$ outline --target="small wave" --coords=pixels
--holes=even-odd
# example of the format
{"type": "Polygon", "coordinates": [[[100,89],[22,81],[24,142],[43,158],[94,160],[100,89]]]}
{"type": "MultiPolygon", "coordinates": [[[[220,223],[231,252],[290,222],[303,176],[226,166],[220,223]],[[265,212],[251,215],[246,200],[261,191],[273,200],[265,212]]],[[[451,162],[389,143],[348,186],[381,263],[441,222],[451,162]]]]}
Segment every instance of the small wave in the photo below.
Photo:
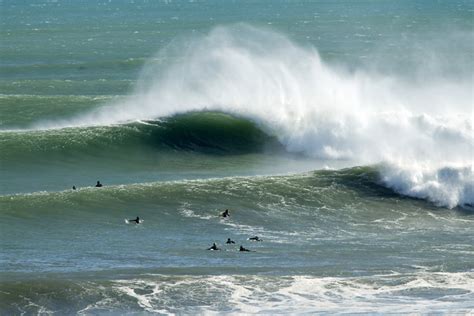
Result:
{"type": "MultiPolygon", "coordinates": [[[[229,207],[238,208],[233,216],[220,222],[228,230],[236,234],[268,236],[276,242],[285,242],[290,238],[309,237],[300,232],[303,226],[312,231],[311,221],[342,221],[346,224],[353,221],[354,212],[365,212],[365,218],[370,222],[388,224],[394,227],[400,226],[399,222],[418,207],[415,200],[401,197],[395,190],[387,188],[378,166],[367,166],[335,170],[321,170],[309,173],[277,176],[246,176],[185,180],[164,181],[121,185],[111,185],[98,189],[90,187],[54,192],[43,191],[23,194],[6,195],[0,196],[0,202],[6,206],[5,211],[20,217],[24,212],[29,213],[33,204],[36,215],[40,216],[43,209],[58,215],[71,208],[86,213],[94,212],[97,207],[101,207],[101,214],[123,208],[123,201],[134,201],[144,208],[149,215],[160,211],[167,216],[176,212],[185,217],[206,220],[219,219],[219,209],[229,207]],[[286,225],[284,231],[278,226],[255,225],[253,221],[264,222],[271,218],[278,223],[287,221],[291,218],[293,222],[286,225]],[[376,206],[374,210],[368,200],[377,201],[387,209],[385,216],[381,218],[376,206]],[[386,203],[397,204],[404,202],[396,207],[388,207],[386,203]],[[156,209],[163,203],[166,207],[156,209]]],[[[439,214],[441,220],[445,219],[445,215],[439,214]]],[[[419,216],[430,216],[428,212],[419,216]]]]}

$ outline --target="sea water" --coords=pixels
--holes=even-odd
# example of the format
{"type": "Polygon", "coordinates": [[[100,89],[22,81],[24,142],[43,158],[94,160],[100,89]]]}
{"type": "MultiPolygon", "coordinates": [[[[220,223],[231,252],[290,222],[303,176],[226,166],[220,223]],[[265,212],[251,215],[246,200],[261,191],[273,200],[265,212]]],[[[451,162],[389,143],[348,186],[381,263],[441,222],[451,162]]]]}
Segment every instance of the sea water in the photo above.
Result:
{"type": "Polygon", "coordinates": [[[474,311],[474,193],[473,30],[471,1],[104,1],[0,1],[0,314],[230,314],[415,313],[468,314],[474,311]],[[123,220],[138,217],[145,221],[137,225],[123,220]],[[214,241],[221,251],[207,251],[214,241]],[[238,252],[240,244],[252,252],[238,252]],[[231,217],[219,216],[227,208],[231,217]],[[258,235],[262,242],[248,240],[258,235]],[[236,244],[224,243],[230,237],[236,244]]]}

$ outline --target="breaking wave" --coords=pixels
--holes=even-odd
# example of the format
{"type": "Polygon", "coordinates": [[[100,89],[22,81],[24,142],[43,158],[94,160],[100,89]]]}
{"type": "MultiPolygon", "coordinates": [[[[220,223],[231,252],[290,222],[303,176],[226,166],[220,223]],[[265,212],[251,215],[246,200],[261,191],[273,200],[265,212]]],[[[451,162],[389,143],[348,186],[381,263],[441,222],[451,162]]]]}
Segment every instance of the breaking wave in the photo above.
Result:
{"type": "MultiPolygon", "coordinates": [[[[154,120],[191,112],[210,111],[223,112],[245,120],[246,124],[259,127],[252,130],[250,139],[262,139],[273,136],[290,152],[295,152],[319,159],[342,159],[354,161],[354,165],[367,165],[381,162],[385,166],[380,170],[386,185],[400,193],[432,201],[439,205],[450,207],[474,204],[473,181],[474,127],[472,76],[445,79],[441,73],[416,69],[417,79],[389,73],[377,73],[366,69],[348,70],[342,65],[325,62],[314,47],[300,45],[273,31],[239,24],[225,27],[217,27],[204,36],[174,40],[145,65],[134,93],[124,100],[67,120],[37,123],[33,128],[42,129],[119,124],[142,120],[154,120]]],[[[173,146],[188,148],[209,146],[201,136],[208,140],[222,137],[222,132],[202,124],[197,134],[193,133],[184,136],[178,132],[170,136],[173,146]]],[[[228,145],[240,148],[248,143],[248,129],[236,127],[224,144],[212,141],[210,146],[228,150],[228,145]]]]}

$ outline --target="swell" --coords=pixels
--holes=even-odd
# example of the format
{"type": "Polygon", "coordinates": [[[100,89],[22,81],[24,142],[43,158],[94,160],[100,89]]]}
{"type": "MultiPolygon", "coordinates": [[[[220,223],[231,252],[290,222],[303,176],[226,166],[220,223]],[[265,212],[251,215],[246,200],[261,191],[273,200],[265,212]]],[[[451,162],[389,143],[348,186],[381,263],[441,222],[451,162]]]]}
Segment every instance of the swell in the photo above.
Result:
{"type": "Polygon", "coordinates": [[[0,134],[0,140],[3,151],[2,155],[4,162],[26,159],[33,156],[37,158],[42,157],[49,158],[59,155],[71,154],[85,156],[94,156],[99,152],[113,150],[115,155],[119,152],[126,154],[131,150],[180,150],[206,153],[211,154],[234,154],[260,152],[281,147],[276,139],[265,132],[255,123],[247,119],[217,112],[191,112],[153,121],[140,121],[126,124],[106,126],[84,127],[44,130],[16,131],[5,131],[0,134]]]}
{"type": "MultiPolygon", "coordinates": [[[[41,78],[58,78],[58,76],[66,76],[70,79],[75,78],[80,78],[92,75],[96,75],[100,74],[104,77],[103,71],[113,71],[117,72],[127,70],[131,71],[135,70],[143,64],[144,60],[143,58],[128,58],[126,59],[112,59],[96,61],[82,62],[60,62],[56,61],[47,63],[21,63],[5,65],[2,65],[2,74],[12,79],[20,79],[24,78],[29,79],[35,78],[35,75],[41,78]]],[[[115,77],[110,75],[109,75],[109,77],[115,77]]]]}
{"type": "Polygon", "coordinates": [[[0,130],[20,129],[21,128],[25,129],[34,124],[40,121],[55,119],[62,119],[82,113],[86,111],[90,111],[105,102],[110,102],[118,97],[114,95],[54,95],[0,94],[0,111],[2,115],[0,122],[0,130]]]}
{"type": "MultiPolygon", "coordinates": [[[[334,215],[345,217],[338,212],[351,205],[359,205],[370,212],[375,211],[379,202],[381,207],[390,203],[405,203],[411,208],[417,200],[406,198],[387,188],[382,184],[378,166],[368,166],[334,170],[322,170],[302,174],[282,176],[231,177],[216,179],[141,183],[126,185],[107,186],[100,189],[89,187],[80,188],[76,191],[69,190],[57,192],[40,192],[0,196],[3,216],[22,217],[69,216],[73,213],[89,220],[91,214],[97,215],[98,209],[101,216],[117,216],[117,209],[123,209],[125,200],[128,205],[136,205],[144,215],[160,215],[160,221],[167,220],[175,221],[175,212],[185,205],[194,205],[200,217],[214,216],[218,214],[218,210],[225,205],[246,205],[239,211],[250,217],[262,215],[255,213],[259,208],[270,217],[284,213],[284,217],[313,216],[316,209],[334,210],[334,215]],[[375,204],[373,209],[367,201],[375,204]],[[166,205],[162,209],[156,205],[166,205]],[[293,213],[299,210],[301,214],[293,213]]],[[[190,215],[184,211],[184,215],[190,215]]]]}

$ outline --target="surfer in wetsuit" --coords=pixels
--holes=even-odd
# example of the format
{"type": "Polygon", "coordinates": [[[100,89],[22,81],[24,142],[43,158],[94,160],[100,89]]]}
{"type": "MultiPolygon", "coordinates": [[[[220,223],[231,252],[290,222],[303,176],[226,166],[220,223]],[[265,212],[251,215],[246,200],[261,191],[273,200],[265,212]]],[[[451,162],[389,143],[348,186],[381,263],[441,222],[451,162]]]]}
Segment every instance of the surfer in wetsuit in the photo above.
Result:
{"type": "Polygon", "coordinates": [[[137,224],[141,223],[140,222],[140,220],[138,216],[137,217],[136,219],[128,220],[130,222],[135,222],[137,224]]]}
{"type": "Polygon", "coordinates": [[[73,184],[72,190],[76,190],[76,188],[73,184]]]}
{"type": "Polygon", "coordinates": [[[225,218],[225,217],[229,217],[230,215],[229,210],[227,209],[220,215],[225,218]]]}
{"type": "Polygon", "coordinates": [[[103,185],[99,182],[101,181],[97,181],[97,185],[96,183],[95,187],[102,187],[103,185]]]}
{"type": "Polygon", "coordinates": [[[214,242],[213,245],[209,248],[206,250],[220,250],[214,242]]]}
{"type": "Polygon", "coordinates": [[[235,244],[235,241],[234,241],[229,238],[228,238],[226,242],[226,244],[235,244]]]}
{"type": "Polygon", "coordinates": [[[244,252],[249,252],[251,251],[245,248],[241,245],[239,249],[239,251],[244,252]]]}
{"type": "Polygon", "coordinates": [[[255,241],[262,241],[262,239],[261,239],[257,236],[252,237],[248,238],[248,240],[255,241]]]}

